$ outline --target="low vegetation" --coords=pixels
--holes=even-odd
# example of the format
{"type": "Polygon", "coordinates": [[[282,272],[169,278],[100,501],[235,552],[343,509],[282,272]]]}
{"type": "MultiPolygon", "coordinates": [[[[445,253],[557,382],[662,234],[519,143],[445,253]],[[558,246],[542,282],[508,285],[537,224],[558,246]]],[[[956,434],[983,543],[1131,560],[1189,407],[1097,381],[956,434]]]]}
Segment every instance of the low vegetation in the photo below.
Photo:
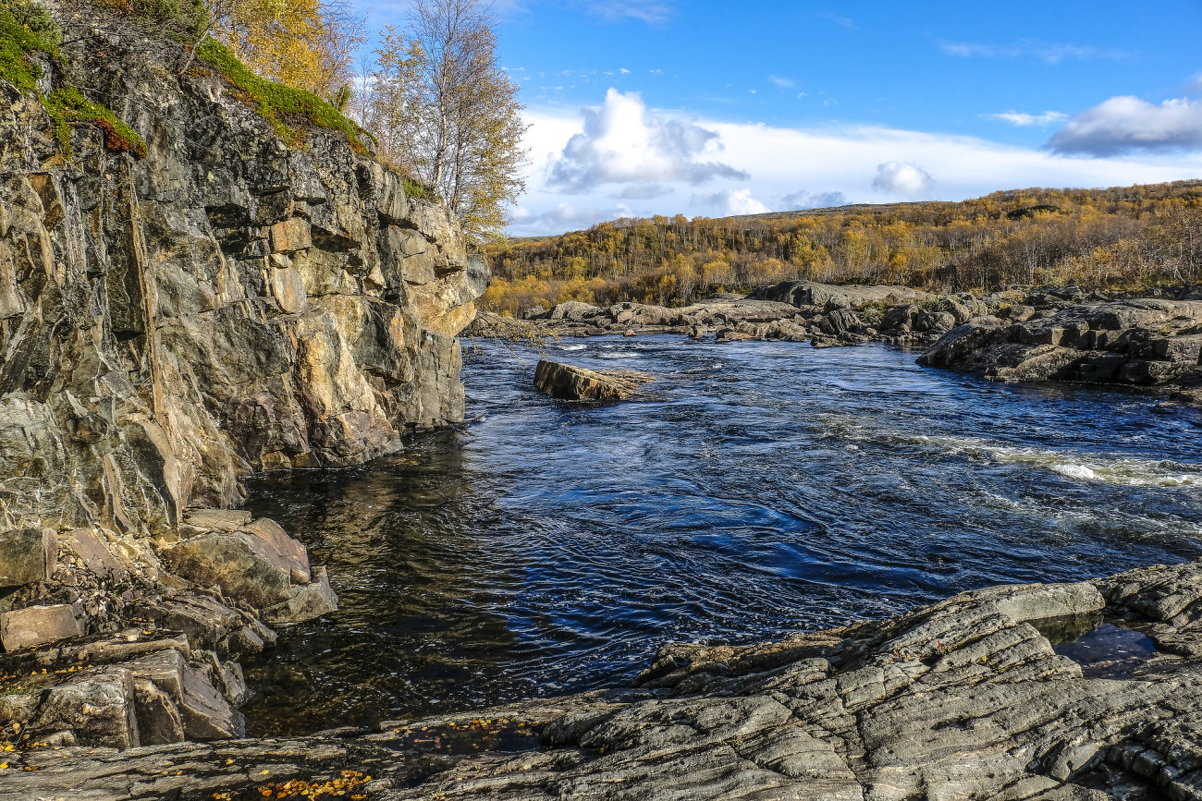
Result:
{"type": "Polygon", "coordinates": [[[310,92],[265,79],[253,73],[223,44],[212,38],[207,38],[196,50],[198,60],[214,68],[235,87],[260,116],[269,121],[279,136],[294,145],[299,145],[303,140],[303,131],[295,126],[299,123],[341,131],[346,135],[356,152],[366,152],[365,140],[371,136],[327,102],[310,92]]]}
{"type": "Polygon", "coordinates": [[[526,308],[572,300],[603,304],[631,300],[668,305],[686,304],[718,291],[740,291],[793,278],[836,283],[902,284],[941,292],[987,290],[1014,284],[1074,284],[1094,288],[1126,289],[1202,283],[1202,180],[1164,184],[1093,190],[1039,188],[1001,192],[959,203],[934,202],[860,206],[715,219],[674,217],[620,220],[557,236],[516,239],[487,248],[496,275],[484,301],[495,311],[517,313],[526,308]]]}
{"type": "Polygon", "coordinates": [[[0,7],[0,76],[22,93],[35,95],[55,124],[55,133],[61,150],[68,158],[72,153],[71,126],[75,124],[90,124],[103,131],[105,148],[139,157],[145,156],[146,147],[142,137],[107,107],[89,100],[74,86],[64,82],[46,95],[39,90],[39,82],[43,75],[42,59],[56,60],[60,57],[58,46],[61,36],[59,28],[43,7],[28,0],[5,0],[0,7]]]}

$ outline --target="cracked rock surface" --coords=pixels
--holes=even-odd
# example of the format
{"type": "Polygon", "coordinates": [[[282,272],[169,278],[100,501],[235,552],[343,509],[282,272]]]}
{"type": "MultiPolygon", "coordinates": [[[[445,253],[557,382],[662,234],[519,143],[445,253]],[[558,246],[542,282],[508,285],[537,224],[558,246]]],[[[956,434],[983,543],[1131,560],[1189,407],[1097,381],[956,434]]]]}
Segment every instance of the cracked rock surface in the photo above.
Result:
{"type": "Polygon", "coordinates": [[[360,792],[373,799],[640,799],[837,799],[882,801],[898,799],[1202,799],[1202,663],[1196,642],[1202,625],[1202,562],[1135,570],[1105,579],[1074,584],[1004,586],[969,592],[897,617],[751,646],[678,644],[665,647],[632,689],[592,692],[446,717],[381,724],[378,731],[338,730],[307,738],[150,747],[119,752],[52,747],[13,753],[0,798],[52,798],[71,792],[90,799],[203,798],[216,791],[250,799],[273,781],[323,782],[350,770],[361,774],[360,792]],[[1103,663],[1083,667],[1055,650],[1052,641],[1091,629],[1103,620],[1146,634],[1157,647],[1123,678],[1108,677],[1103,663]]]}

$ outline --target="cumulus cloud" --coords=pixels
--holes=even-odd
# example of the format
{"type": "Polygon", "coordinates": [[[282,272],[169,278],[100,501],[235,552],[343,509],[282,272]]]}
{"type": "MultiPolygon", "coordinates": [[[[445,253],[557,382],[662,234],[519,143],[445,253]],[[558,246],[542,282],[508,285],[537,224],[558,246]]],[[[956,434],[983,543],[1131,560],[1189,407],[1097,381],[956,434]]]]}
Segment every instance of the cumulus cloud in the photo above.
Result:
{"type": "Polygon", "coordinates": [[[783,89],[795,88],[796,84],[795,81],[789,78],[776,75],[769,75],[769,81],[776,86],[783,89]]]}
{"type": "Polygon", "coordinates": [[[878,165],[877,174],[872,183],[873,189],[904,197],[914,198],[927,195],[934,186],[934,180],[925,170],[913,163],[890,161],[878,165]]]}
{"type": "Polygon", "coordinates": [[[1012,111],[983,115],[989,118],[1000,120],[1021,127],[1042,127],[1063,121],[1068,119],[1068,115],[1061,112],[1051,111],[1046,111],[1040,114],[1034,114],[1012,111]]]}
{"type": "Polygon", "coordinates": [[[765,213],[770,211],[769,207],[753,197],[751,188],[742,188],[705,196],[693,196],[692,203],[704,206],[724,215],[744,215],[765,213]]]}
{"type": "Polygon", "coordinates": [[[1024,58],[1038,60],[1050,65],[1054,65],[1070,60],[1122,60],[1131,58],[1133,54],[1126,51],[1073,44],[1042,42],[1038,40],[1025,39],[1005,44],[995,44],[942,41],[938,43],[939,49],[949,55],[968,58],[1006,59],[1011,60],[1024,58]]]}
{"type": "Polygon", "coordinates": [[[654,25],[665,23],[674,16],[674,8],[671,2],[657,2],[642,0],[590,0],[586,5],[586,9],[590,15],[608,22],[616,22],[631,19],[639,20],[654,25]]]}
{"type": "Polygon", "coordinates": [[[801,210],[832,207],[846,205],[850,202],[842,192],[811,193],[804,191],[797,191],[781,197],[776,207],[780,210],[801,210]]]}
{"type": "Polygon", "coordinates": [[[639,185],[667,182],[698,184],[717,178],[747,179],[748,174],[725,164],[704,159],[719,150],[718,134],[693,123],[649,112],[639,93],[623,93],[611,88],[607,92],[604,104],[599,110],[584,109],[583,132],[572,137],[551,167],[548,182],[551,187],[567,192],[580,193],[591,191],[606,183],[629,183],[639,185]]]}
{"type": "Polygon", "coordinates": [[[1202,149],[1202,100],[1172,99],[1157,105],[1132,96],[1120,96],[1111,98],[1073,118],[1051,138],[1048,144],[1054,152],[1073,155],[1108,156],[1139,151],[1156,152],[1202,149]]]}
{"type": "Polygon", "coordinates": [[[650,177],[607,185],[591,197],[566,197],[559,187],[548,184],[553,167],[562,161],[565,145],[583,130],[579,111],[553,107],[533,107],[523,113],[529,126],[523,143],[531,152],[524,177],[528,187],[517,222],[507,229],[511,236],[557,233],[624,216],[648,217],[654,215],[718,216],[730,213],[725,193],[746,189],[750,198],[776,210],[888,201],[907,198],[873,189],[870,181],[880,163],[897,162],[918,165],[940,179],[923,198],[954,200],[980,196],[998,190],[1032,186],[1103,187],[1202,178],[1202,149],[1171,154],[1147,151],[1088,159],[1063,157],[1047,149],[997,143],[979,138],[864,125],[796,128],[696,118],[693,123],[719,136],[721,154],[696,157],[701,161],[718,159],[746,178],[718,178],[702,186],[650,177]],[[822,187],[815,195],[799,192],[800,187],[822,187]],[[838,193],[841,197],[819,198],[838,193]]]}

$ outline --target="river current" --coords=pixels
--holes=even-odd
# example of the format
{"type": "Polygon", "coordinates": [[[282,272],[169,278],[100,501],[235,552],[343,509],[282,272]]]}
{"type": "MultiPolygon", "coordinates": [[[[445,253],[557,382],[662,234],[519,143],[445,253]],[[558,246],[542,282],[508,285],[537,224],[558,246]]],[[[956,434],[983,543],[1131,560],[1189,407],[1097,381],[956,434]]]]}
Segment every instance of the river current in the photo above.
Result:
{"type": "Polygon", "coordinates": [[[659,377],[638,400],[599,406],[556,402],[531,386],[537,351],[499,342],[466,342],[468,423],[460,430],[416,437],[404,453],[354,470],[271,474],[253,482],[248,509],[278,520],[328,566],[343,609],[318,620],[282,628],[280,644],[248,668],[257,697],[245,711],[255,734],[294,733],[460,709],[620,683],[646,667],[658,646],[670,641],[752,642],[894,613],[964,590],[999,583],[1074,580],[1202,556],[1202,414],[1136,395],[1079,388],[1007,385],[915,365],[915,354],[877,345],[819,350],[798,343],[701,343],[670,336],[565,341],[546,346],[546,357],[590,367],[639,369],[659,377]]]}

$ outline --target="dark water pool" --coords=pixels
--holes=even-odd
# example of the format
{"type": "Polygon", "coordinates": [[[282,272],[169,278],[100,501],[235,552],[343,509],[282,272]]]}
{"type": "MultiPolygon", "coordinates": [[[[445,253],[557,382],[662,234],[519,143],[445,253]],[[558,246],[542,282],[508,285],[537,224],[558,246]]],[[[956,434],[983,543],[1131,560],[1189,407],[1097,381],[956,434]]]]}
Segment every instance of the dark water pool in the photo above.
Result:
{"type": "Polygon", "coordinates": [[[283,629],[280,646],[250,668],[258,697],[246,711],[256,733],[297,732],[481,705],[620,682],[638,672],[660,644],[673,640],[754,641],[844,623],[852,616],[882,616],[969,588],[1004,582],[1076,580],[1142,565],[1202,556],[1202,415],[1136,396],[1096,391],[1012,386],[915,366],[914,355],[880,346],[818,350],[796,343],[696,343],[677,337],[610,337],[551,346],[549,356],[587,366],[642,369],[660,376],[643,400],[598,407],[564,404],[539,395],[530,386],[537,353],[498,343],[468,344],[469,424],[461,431],[419,437],[404,454],[358,470],[271,475],[255,482],[249,509],[280,521],[328,566],[344,608],[327,618],[283,629]]]}

